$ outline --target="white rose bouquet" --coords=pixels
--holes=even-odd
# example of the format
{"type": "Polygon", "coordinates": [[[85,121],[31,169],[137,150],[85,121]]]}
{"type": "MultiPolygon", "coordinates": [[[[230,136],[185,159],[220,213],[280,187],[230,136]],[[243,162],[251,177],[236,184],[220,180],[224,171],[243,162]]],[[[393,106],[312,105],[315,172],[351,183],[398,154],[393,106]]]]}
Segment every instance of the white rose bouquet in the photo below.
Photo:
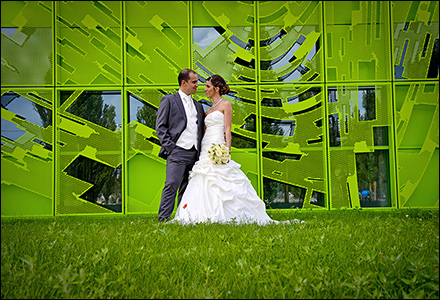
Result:
{"type": "Polygon", "coordinates": [[[212,143],[212,144],[209,151],[208,149],[208,156],[211,160],[213,164],[218,165],[222,165],[227,164],[230,159],[229,148],[224,144],[218,144],[212,143]]]}

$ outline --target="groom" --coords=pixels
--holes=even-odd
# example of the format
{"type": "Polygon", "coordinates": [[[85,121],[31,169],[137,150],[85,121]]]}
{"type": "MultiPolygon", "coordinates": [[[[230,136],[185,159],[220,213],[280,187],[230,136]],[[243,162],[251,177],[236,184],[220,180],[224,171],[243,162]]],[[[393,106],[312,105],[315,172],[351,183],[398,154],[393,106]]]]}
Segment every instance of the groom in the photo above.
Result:
{"type": "Polygon", "coordinates": [[[174,94],[165,95],[162,99],[157,113],[156,126],[157,135],[162,146],[158,156],[167,159],[166,172],[166,179],[162,194],[158,215],[159,221],[163,222],[168,221],[174,209],[176,195],[178,190],[178,205],[187,186],[189,173],[195,163],[199,157],[204,127],[204,110],[202,105],[198,102],[192,99],[191,95],[196,93],[198,85],[198,76],[196,72],[190,69],[183,69],[178,76],[179,86],[179,91],[174,94]]]}

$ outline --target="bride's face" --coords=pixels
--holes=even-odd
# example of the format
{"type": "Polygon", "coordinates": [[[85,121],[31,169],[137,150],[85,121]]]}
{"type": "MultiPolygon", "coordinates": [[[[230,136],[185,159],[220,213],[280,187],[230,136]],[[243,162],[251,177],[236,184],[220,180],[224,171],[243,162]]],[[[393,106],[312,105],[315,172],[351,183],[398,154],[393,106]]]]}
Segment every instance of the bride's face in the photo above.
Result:
{"type": "Polygon", "coordinates": [[[206,86],[204,90],[208,98],[212,99],[214,95],[218,94],[219,87],[216,88],[212,85],[210,81],[206,81],[206,86]]]}

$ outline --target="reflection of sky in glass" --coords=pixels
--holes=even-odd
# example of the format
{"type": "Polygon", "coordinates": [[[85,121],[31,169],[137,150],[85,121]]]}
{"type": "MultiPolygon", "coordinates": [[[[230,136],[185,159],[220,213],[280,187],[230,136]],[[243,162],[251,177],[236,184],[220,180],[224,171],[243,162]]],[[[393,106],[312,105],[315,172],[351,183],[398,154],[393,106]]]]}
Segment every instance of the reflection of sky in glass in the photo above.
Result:
{"type": "Polygon", "coordinates": [[[316,47],[317,49],[316,43],[315,43],[312,48],[310,52],[309,53],[306,58],[308,61],[312,61],[313,58],[316,54],[316,50],[317,52],[316,47]]]}
{"type": "Polygon", "coordinates": [[[193,41],[203,50],[204,50],[216,40],[220,35],[217,30],[211,27],[194,27],[193,30],[193,41]]]}
{"type": "MultiPolygon", "coordinates": [[[[17,127],[17,125],[13,123],[2,118],[1,121],[1,136],[9,139],[14,141],[24,134],[27,132],[17,127]]],[[[2,141],[2,145],[4,144],[2,141]]]]}
{"type": "Polygon", "coordinates": [[[39,126],[44,127],[43,123],[39,114],[36,110],[34,106],[38,105],[27,99],[23,97],[16,94],[8,94],[2,96],[2,100],[6,99],[4,98],[9,98],[8,103],[4,103],[3,100],[2,103],[8,111],[10,111],[22,117],[27,121],[39,126]],[[10,102],[12,96],[17,98],[13,98],[10,102]]]}
{"type": "MultiPolygon", "coordinates": [[[[306,39],[307,38],[302,35],[300,35],[292,46],[283,54],[279,57],[272,60],[273,63],[270,64],[270,69],[274,70],[285,66],[291,64],[290,60],[294,57],[295,52],[299,49],[306,39]]],[[[315,44],[310,51],[306,58],[310,61],[314,56],[316,53],[316,44],[315,44]]],[[[297,75],[301,76],[301,73],[297,74],[297,75]]]]}
{"type": "Polygon", "coordinates": [[[115,119],[114,119],[117,125],[117,129],[121,129],[122,127],[121,103],[121,95],[118,91],[117,93],[113,92],[102,92],[102,97],[104,101],[104,103],[115,107],[115,119]]]}
{"type": "Polygon", "coordinates": [[[8,36],[8,37],[12,38],[18,29],[17,27],[2,27],[1,30],[1,32],[8,36]]]}
{"type": "Polygon", "coordinates": [[[295,43],[288,51],[287,53],[283,54],[284,55],[282,59],[275,63],[271,66],[271,69],[277,69],[285,66],[289,64],[290,63],[289,61],[293,56],[296,51],[301,45],[297,43],[295,43]]]}
{"type": "Polygon", "coordinates": [[[129,95],[129,123],[133,121],[137,121],[137,119],[136,114],[138,110],[142,109],[142,108],[144,105],[141,100],[132,95],[129,95]]]}

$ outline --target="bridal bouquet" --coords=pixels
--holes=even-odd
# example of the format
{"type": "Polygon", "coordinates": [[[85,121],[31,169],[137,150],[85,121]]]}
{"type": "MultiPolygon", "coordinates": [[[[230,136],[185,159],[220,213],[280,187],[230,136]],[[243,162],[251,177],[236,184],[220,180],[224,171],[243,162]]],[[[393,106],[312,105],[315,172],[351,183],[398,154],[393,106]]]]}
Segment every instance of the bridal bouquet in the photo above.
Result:
{"type": "Polygon", "coordinates": [[[214,164],[218,165],[222,165],[227,164],[230,159],[229,149],[227,148],[225,144],[218,144],[212,143],[210,150],[208,150],[208,156],[214,164]]]}

